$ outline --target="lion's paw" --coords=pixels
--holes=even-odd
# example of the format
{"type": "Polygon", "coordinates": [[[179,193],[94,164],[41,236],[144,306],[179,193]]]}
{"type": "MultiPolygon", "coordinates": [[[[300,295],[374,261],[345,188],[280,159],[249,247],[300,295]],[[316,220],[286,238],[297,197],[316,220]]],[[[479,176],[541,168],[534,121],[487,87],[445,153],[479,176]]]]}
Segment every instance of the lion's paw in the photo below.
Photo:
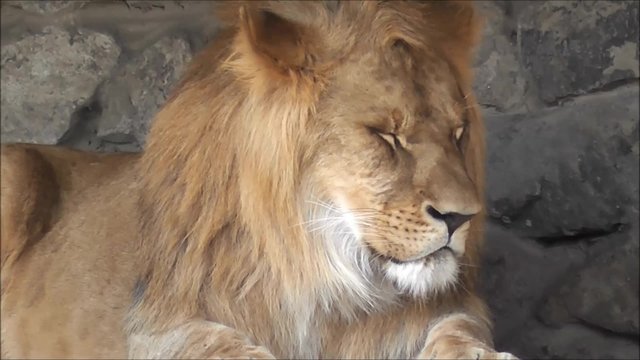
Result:
{"type": "Polygon", "coordinates": [[[423,351],[416,359],[461,359],[478,360],[482,359],[493,360],[520,360],[514,355],[507,352],[499,352],[483,346],[468,346],[464,345],[462,346],[458,346],[442,348],[434,348],[429,351],[423,351]]]}

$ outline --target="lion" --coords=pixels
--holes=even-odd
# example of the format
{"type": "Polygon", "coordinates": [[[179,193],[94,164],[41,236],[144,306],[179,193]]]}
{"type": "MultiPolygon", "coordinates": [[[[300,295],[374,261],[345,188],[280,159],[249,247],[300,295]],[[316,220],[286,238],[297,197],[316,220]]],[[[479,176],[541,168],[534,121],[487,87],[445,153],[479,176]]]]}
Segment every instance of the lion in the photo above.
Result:
{"type": "Polygon", "coordinates": [[[484,156],[483,124],[471,88],[471,60],[482,22],[470,2],[335,2],[269,2],[224,2],[216,11],[224,26],[216,40],[195,57],[181,82],[155,117],[142,154],[100,154],[52,146],[12,144],[2,145],[1,231],[2,289],[2,355],[6,358],[461,358],[516,359],[513,355],[493,349],[489,311],[475,289],[482,235],[484,156]]]}

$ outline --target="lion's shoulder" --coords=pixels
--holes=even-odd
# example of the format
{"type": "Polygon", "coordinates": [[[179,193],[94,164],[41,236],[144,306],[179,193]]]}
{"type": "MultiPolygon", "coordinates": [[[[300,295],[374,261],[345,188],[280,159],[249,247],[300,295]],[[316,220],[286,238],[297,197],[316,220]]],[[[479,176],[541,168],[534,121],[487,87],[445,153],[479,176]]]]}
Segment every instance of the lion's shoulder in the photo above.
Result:
{"type": "Polygon", "coordinates": [[[59,189],[55,179],[55,172],[51,164],[38,149],[28,145],[17,144],[3,145],[1,147],[1,165],[0,182],[1,202],[0,245],[1,267],[3,272],[2,285],[4,289],[9,266],[18,259],[25,248],[37,241],[47,231],[53,215],[53,211],[59,198],[59,189]]]}
{"type": "Polygon", "coordinates": [[[75,150],[57,146],[22,144],[2,144],[0,148],[1,165],[0,180],[1,201],[0,245],[0,256],[4,279],[10,264],[18,258],[24,250],[41,239],[49,231],[60,214],[58,210],[64,198],[69,198],[98,182],[123,163],[125,159],[136,155],[105,155],[75,150]]]}

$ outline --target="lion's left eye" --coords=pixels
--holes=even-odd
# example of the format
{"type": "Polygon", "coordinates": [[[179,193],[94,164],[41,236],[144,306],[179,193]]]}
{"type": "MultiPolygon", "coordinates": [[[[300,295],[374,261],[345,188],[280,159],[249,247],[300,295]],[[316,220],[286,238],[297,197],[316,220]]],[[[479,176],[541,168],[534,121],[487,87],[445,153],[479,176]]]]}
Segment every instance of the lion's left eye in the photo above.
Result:
{"type": "Polygon", "coordinates": [[[454,135],[456,140],[456,141],[460,141],[466,129],[466,126],[462,125],[455,129],[454,135]]]}
{"type": "Polygon", "coordinates": [[[453,134],[455,143],[458,148],[461,148],[461,143],[464,135],[466,131],[466,124],[461,126],[460,126],[455,129],[453,134]]]}

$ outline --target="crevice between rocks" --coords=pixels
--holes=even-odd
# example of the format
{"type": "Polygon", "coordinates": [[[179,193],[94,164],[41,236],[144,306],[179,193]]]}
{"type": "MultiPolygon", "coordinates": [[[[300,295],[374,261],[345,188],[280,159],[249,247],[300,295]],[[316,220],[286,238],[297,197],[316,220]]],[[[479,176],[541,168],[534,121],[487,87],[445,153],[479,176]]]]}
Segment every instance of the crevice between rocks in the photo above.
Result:
{"type": "Polygon", "coordinates": [[[63,135],[58,142],[59,145],[75,147],[88,139],[90,145],[92,145],[92,141],[94,141],[97,127],[96,123],[102,111],[102,107],[94,93],[94,95],[85,104],[81,106],[72,114],[68,130],[63,135]]]}
{"type": "Polygon", "coordinates": [[[562,96],[554,99],[550,101],[546,101],[543,103],[547,106],[559,106],[565,103],[581,97],[587,95],[591,95],[600,93],[604,93],[622,87],[630,85],[638,85],[640,82],[640,78],[627,78],[610,82],[599,87],[586,91],[582,93],[573,93],[562,96]]]}
{"type": "Polygon", "coordinates": [[[501,113],[502,113],[505,111],[496,105],[488,103],[483,103],[479,102],[478,104],[481,108],[482,109],[486,109],[501,113]]]}
{"type": "Polygon", "coordinates": [[[623,231],[626,225],[623,223],[614,223],[602,228],[584,228],[573,231],[575,233],[567,234],[554,234],[542,236],[529,237],[545,247],[549,247],[562,246],[568,244],[584,241],[606,236],[623,231]]]}
{"type": "Polygon", "coordinates": [[[605,337],[611,337],[624,339],[640,344],[640,335],[638,334],[626,332],[620,332],[609,329],[586,321],[580,318],[574,318],[578,324],[588,329],[598,333],[605,337]]]}

